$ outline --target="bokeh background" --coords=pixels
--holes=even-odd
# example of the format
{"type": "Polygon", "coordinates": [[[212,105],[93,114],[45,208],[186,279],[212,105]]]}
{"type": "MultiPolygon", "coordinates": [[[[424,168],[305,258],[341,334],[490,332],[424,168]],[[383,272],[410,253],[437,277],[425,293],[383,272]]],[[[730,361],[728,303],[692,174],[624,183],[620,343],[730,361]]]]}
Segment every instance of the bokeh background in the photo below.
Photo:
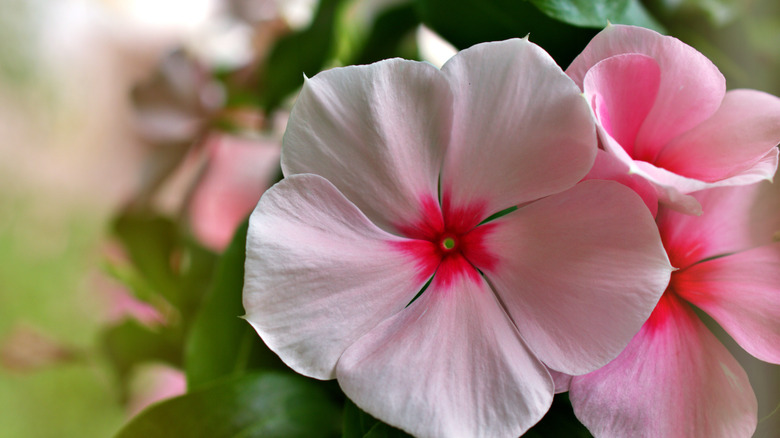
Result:
{"type": "MultiPolygon", "coordinates": [[[[127,289],[143,289],[134,271],[145,253],[128,250],[135,224],[176,228],[177,235],[198,243],[187,252],[175,253],[174,271],[184,265],[181,258],[212,263],[227,244],[235,228],[264,187],[277,177],[278,144],[301,71],[310,75],[323,68],[396,56],[426,60],[440,65],[455,49],[420,23],[428,23],[461,47],[483,38],[458,23],[476,19],[455,7],[435,16],[416,2],[393,0],[195,0],[0,0],[0,437],[109,437],[148,401],[182,392],[184,379],[174,366],[176,353],[161,352],[117,375],[117,356],[109,339],[125,332],[106,332],[130,318],[153,332],[186,320],[186,314],[135,300],[127,289]],[[330,9],[331,41],[299,38],[295,60],[272,54],[281,39],[303,34],[326,21],[330,9]],[[135,213],[155,211],[153,219],[135,213]],[[277,78],[293,76],[290,85],[277,78]]],[[[749,87],[780,95],[780,4],[775,0],[648,0],[641,4],[659,27],[691,44],[713,60],[727,77],[729,88],[749,87]]],[[[756,436],[775,438],[780,427],[780,370],[751,358],[723,337],[748,372],[759,399],[759,430],[756,436]]],[[[544,34],[544,23],[533,25],[529,39],[549,41],[554,50],[557,41],[544,34]]],[[[555,57],[562,61],[572,56],[562,51],[555,57]]],[[[500,8],[508,1],[492,1],[500,8]]]]}

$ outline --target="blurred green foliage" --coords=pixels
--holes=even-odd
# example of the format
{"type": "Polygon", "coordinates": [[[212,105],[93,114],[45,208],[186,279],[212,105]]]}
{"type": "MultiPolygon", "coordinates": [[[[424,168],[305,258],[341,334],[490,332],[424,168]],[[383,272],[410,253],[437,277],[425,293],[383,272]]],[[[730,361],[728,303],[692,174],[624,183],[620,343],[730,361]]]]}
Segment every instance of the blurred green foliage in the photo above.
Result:
{"type": "Polygon", "coordinates": [[[311,381],[298,375],[267,372],[250,374],[216,383],[154,406],[135,418],[118,434],[116,438],[167,438],[176,436],[189,437],[229,438],[233,437],[252,438],[277,438],[300,437],[324,438],[339,436],[340,413],[328,398],[327,394],[311,381]]]}

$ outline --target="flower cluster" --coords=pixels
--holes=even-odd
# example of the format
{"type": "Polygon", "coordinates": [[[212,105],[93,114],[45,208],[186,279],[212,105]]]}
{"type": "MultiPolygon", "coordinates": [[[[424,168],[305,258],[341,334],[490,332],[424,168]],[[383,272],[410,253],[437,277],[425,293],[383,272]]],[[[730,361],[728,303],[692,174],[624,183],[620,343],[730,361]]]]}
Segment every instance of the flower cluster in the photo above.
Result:
{"type": "Polygon", "coordinates": [[[249,221],[244,295],[245,316],[268,346],[298,373],[320,379],[336,378],[348,397],[373,416],[418,436],[519,436],[540,420],[550,407],[554,392],[570,389],[576,415],[596,436],[748,436],[756,425],[756,402],[743,371],[696,317],[687,301],[710,313],[745,349],[764,360],[780,364],[780,247],[771,241],[775,223],[751,210],[761,180],[771,179],[777,167],[780,132],[780,99],[751,90],[725,92],[725,80],[705,57],[679,41],[638,27],[611,26],[598,35],[565,73],[543,50],[526,39],[480,44],[457,54],[439,70],[426,63],[395,60],[329,70],[307,79],[290,116],[282,151],[283,180],[265,193],[249,221]]]}

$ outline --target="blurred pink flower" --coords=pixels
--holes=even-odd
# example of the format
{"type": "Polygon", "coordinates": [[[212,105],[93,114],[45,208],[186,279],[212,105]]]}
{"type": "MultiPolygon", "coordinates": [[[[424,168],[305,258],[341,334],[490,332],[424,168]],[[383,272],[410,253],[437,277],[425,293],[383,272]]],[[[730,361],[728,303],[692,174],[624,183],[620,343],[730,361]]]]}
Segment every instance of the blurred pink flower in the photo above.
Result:
{"type": "Polygon", "coordinates": [[[670,284],[650,318],[621,355],[606,366],[590,374],[572,377],[570,395],[576,416],[597,436],[668,437],[750,437],[757,425],[757,402],[745,372],[727,350],[704,325],[693,311],[692,304],[712,317],[750,354],[769,363],[780,364],[780,243],[772,241],[780,225],[779,210],[756,215],[755,203],[766,201],[771,185],[765,182],[750,186],[716,188],[693,194],[705,212],[699,217],[686,215],[661,207],[657,219],[662,238],[672,264],[679,269],[672,274],[670,284]]]}
{"type": "Polygon", "coordinates": [[[195,187],[188,208],[192,230],[195,236],[206,246],[216,251],[222,251],[230,241],[237,227],[249,214],[254,208],[263,192],[270,186],[278,172],[281,149],[280,144],[275,140],[242,138],[230,135],[219,135],[213,134],[206,143],[207,161],[205,171],[195,187]]]}
{"type": "Polygon", "coordinates": [[[186,378],[182,371],[164,364],[146,364],[137,368],[130,385],[130,394],[127,407],[129,417],[135,416],[147,407],[155,403],[184,394],[186,391],[186,378]]]}
{"type": "MultiPolygon", "coordinates": [[[[151,304],[137,298],[129,288],[104,272],[98,272],[90,280],[94,283],[93,287],[97,294],[96,298],[101,305],[101,315],[105,322],[110,324],[119,323],[128,318],[134,319],[147,327],[153,327],[167,324],[167,318],[160,310],[151,304]]],[[[129,258],[123,247],[117,241],[107,241],[102,246],[102,252],[110,266],[119,267],[129,266],[130,262],[129,258]]]]}
{"type": "Polygon", "coordinates": [[[645,320],[667,284],[671,270],[653,220],[637,196],[611,181],[587,181],[574,186],[590,169],[596,152],[595,134],[588,108],[576,86],[543,50],[524,39],[478,45],[457,54],[440,70],[426,63],[396,60],[330,70],[307,80],[290,117],[281,158],[285,179],[265,193],[251,218],[248,238],[244,299],[246,317],[272,350],[297,372],[320,379],[337,378],[344,392],[369,414],[418,436],[518,436],[538,421],[551,405],[554,384],[544,365],[573,375],[592,371],[617,356],[645,320]],[[486,224],[491,215],[517,205],[522,207],[486,224]]]}
{"type": "Polygon", "coordinates": [[[778,164],[778,152],[775,147],[780,139],[780,99],[762,92],[751,90],[735,90],[726,92],[724,77],[708,59],[691,47],[674,38],[661,35],[651,30],[632,26],[610,25],[595,37],[567,69],[567,73],[584,91],[596,118],[600,140],[605,150],[617,158],[625,174],[635,174],[647,180],[655,190],[655,195],[661,203],[689,214],[701,214],[701,207],[689,193],[713,187],[750,184],[773,177],[778,164]]]}

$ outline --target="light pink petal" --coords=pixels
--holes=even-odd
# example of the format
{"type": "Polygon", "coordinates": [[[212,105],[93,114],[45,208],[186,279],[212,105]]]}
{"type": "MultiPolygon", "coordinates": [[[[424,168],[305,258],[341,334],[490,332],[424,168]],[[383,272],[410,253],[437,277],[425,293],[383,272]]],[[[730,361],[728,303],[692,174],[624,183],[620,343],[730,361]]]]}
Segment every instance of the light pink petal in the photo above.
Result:
{"type": "Polygon", "coordinates": [[[193,192],[189,207],[190,220],[194,235],[208,247],[221,252],[230,241],[237,227],[255,207],[262,194],[270,185],[278,172],[279,160],[281,149],[279,144],[273,141],[246,139],[226,135],[215,137],[209,140],[209,156],[206,170],[193,192]]]}
{"type": "Polygon", "coordinates": [[[128,413],[131,418],[152,404],[186,393],[186,377],[182,371],[164,364],[151,363],[142,365],[134,369],[134,373],[131,379],[127,407],[128,413]]]}
{"type": "MultiPolygon", "coordinates": [[[[727,93],[718,111],[710,118],[694,128],[672,140],[657,157],[655,165],[687,177],[709,182],[713,182],[737,175],[753,167],[780,142],[780,98],[754,90],[734,90],[727,93]]],[[[772,168],[764,177],[770,180],[776,171],[772,168]]]]}
{"type": "MultiPolygon", "coordinates": [[[[672,264],[677,268],[684,268],[705,259],[751,248],[772,242],[773,236],[772,227],[764,226],[765,234],[756,234],[759,218],[755,216],[753,207],[762,191],[766,189],[764,184],[747,186],[721,187],[698,192],[693,195],[702,205],[703,213],[699,216],[686,215],[666,208],[660,209],[656,221],[672,264]]],[[[773,217],[775,223],[780,223],[780,219],[773,217]]],[[[765,212],[776,215],[780,212],[765,212]]]]}
{"type": "Polygon", "coordinates": [[[710,183],[685,177],[655,166],[649,163],[639,161],[632,163],[632,172],[643,177],[655,185],[659,198],[660,203],[683,213],[699,215],[703,211],[695,198],[687,194],[713,188],[748,185],[757,183],[768,179],[777,167],[778,157],[778,148],[772,148],[758,163],[744,172],[716,182],[710,183]]]}
{"type": "Polygon", "coordinates": [[[377,228],[328,181],[316,175],[304,174],[287,178],[266,192],[251,217],[247,239],[247,252],[243,301],[247,319],[270,348],[279,355],[286,364],[301,374],[322,379],[335,378],[335,365],[343,351],[359,337],[408,304],[433,272],[419,272],[421,268],[413,258],[395,248],[396,243],[404,241],[377,228]]]}
{"type": "Polygon", "coordinates": [[[584,94],[590,103],[597,121],[611,137],[616,140],[633,159],[640,159],[635,153],[634,146],[637,135],[648,114],[654,105],[660,84],[661,72],[657,62],[651,57],[641,54],[621,54],[600,61],[587,72],[583,84],[584,94]]]}
{"type": "Polygon", "coordinates": [[[757,402],[745,372],[720,342],[706,328],[687,305],[672,294],[665,294],[657,309],[621,355],[606,366],[590,374],[573,377],[569,395],[576,415],[596,437],[678,438],[689,437],[724,438],[751,436],[757,425],[757,402]]]}
{"type": "Polygon", "coordinates": [[[570,391],[569,390],[573,376],[553,370],[548,368],[548,371],[553,379],[555,386],[555,392],[556,394],[570,391]]]}
{"type": "Polygon", "coordinates": [[[688,179],[656,167],[649,163],[634,160],[615,139],[608,134],[603,126],[598,125],[597,129],[604,149],[613,159],[620,162],[623,167],[627,167],[632,179],[644,179],[652,188],[655,194],[650,196],[655,198],[659,203],[686,213],[696,215],[701,214],[701,207],[695,198],[685,193],[706,188],[707,184],[700,181],[688,179]],[[677,188],[675,184],[682,188],[677,188]]]}
{"type": "Polygon", "coordinates": [[[420,221],[424,213],[420,209],[422,198],[437,198],[439,174],[450,131],[452,95],[446,79],[438,69],[426,63],[393,59],[365,66],[352,66],[325,71],[306,81],[291,114],[283,142],[282,165],[285,175],[312,173],[325,177],[374,222],[384,229],[396,230],[396,226],[420,221]]]}
{"type": "Polygon", "coordinates": [[[759,359],[780,365],[780,243],[765,246],[696,264],[674,275],[671,286],[679,295],[710,315],[748,352],[759,359]]]}
{"type": "Polygon", "coordinates": [[[474,280],[464,274],[447,286],[435,282],[408,308],[388,319],[348,348],[338,363],[337,376],[342,389],[358,406],[379,419],[419,437],[476,437],[519,436],[539,420],[551,406],[554,385],[546,369],[528,349],[484,280],[478,277],[474,280]]]}
{"type": "Polygon", "coordinates": [[[702,54],[675,38],[661,35],[654,31],[639,27],[619,25],[610,25],[596,36],[567,69],[567,73],[582,87],[587,72],[601,61],[617,55],[630,54],[641,54],[651,57],[656,61],[661,73],[658,91],[654,104],[637,135],[632,157],[651,162],[670,140],[692,128],[710,117],[719,107],[725,93],[725,79],[715,66],[702,54]]]}
{"type": "Polygon", "coordinates": [[[442,174],[442,189],[446,212],[448,203],[458,206],[486,203],[487,215],[509,207],[567,189],[581,179],[592,166],[596,149],[595,132],[589,110],[577,87],[561,70],[550,56],[540,48],[526,40],[515,39],[502,42],[480,44],[460,52],[444,65],[442,70],[451,82],[455,96],[452,135],[442,174]]]}
{"type": "Polygon", "coordinates": [[[528,345],[547,366],[561,372],[576,375],[592,371],[617,356],[646,320],[667,285],[672,271],[652,217],[640,198],[625,186],[609,181],[584,181],[568,191],[539,200],[493,222],[495,231],[486,235],[485,247],[496,255],[497,263],[483,271],[499,295],[528,345]]]}
{"type": "Polygon", "coordinates": [[[597,151],[596,160],[593,167],[583,180],[595,179],[616,181],[632,189],[641,197],[653,216],[657,215],[658,207],[658,197],[654,186],[642,177],[630,172],[630,167],[616,157],[601,149],[597,151]]]}

